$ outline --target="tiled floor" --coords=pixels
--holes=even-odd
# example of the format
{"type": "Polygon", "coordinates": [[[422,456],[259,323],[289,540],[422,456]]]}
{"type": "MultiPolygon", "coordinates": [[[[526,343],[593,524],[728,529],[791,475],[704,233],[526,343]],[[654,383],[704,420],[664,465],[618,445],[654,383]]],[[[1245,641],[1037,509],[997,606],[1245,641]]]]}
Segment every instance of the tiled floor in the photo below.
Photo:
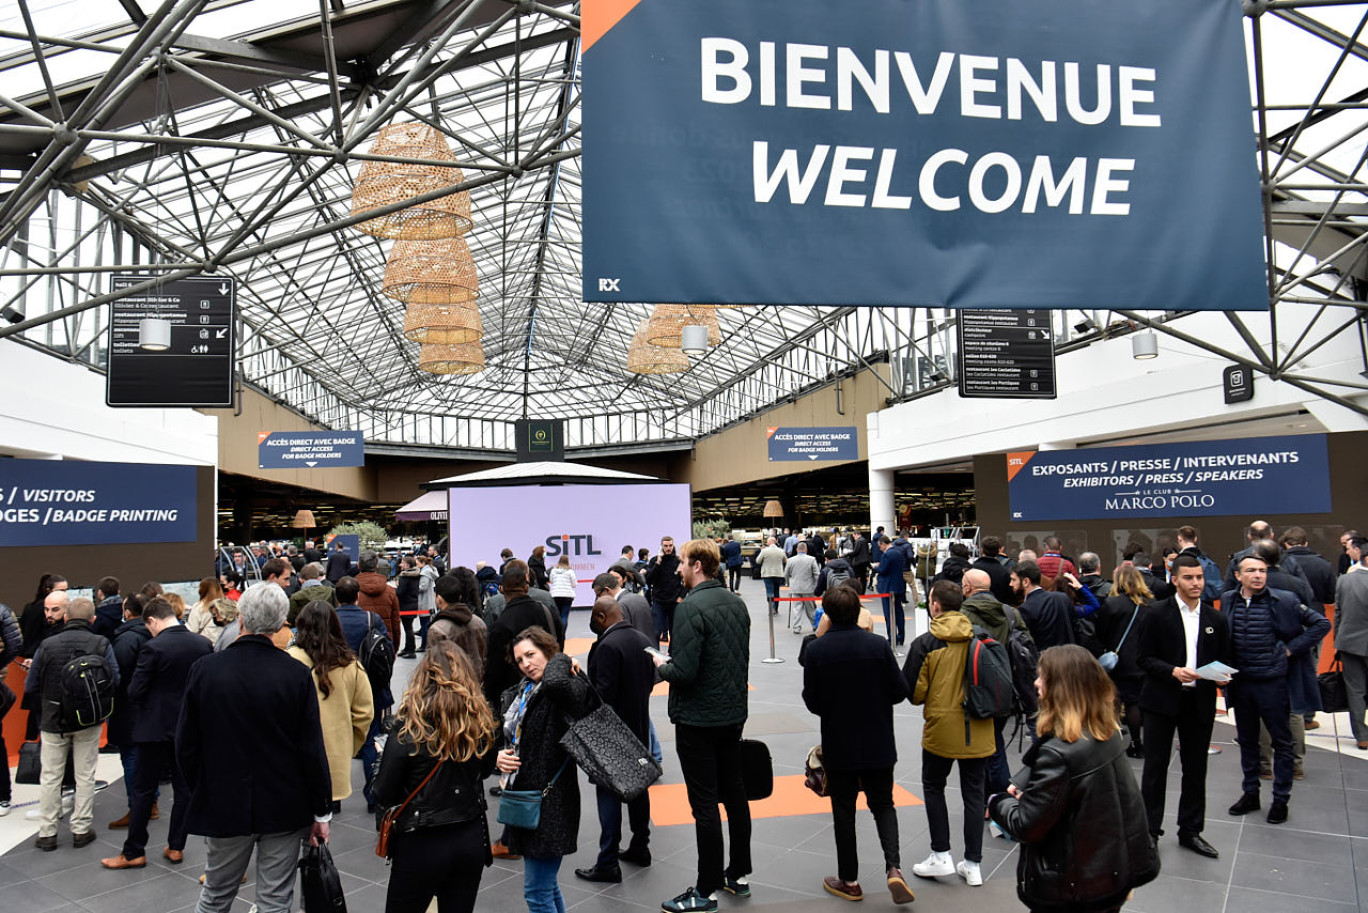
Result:
{"type": "MultiPolygon", "coordinates": [[[[1172,813],[1177,801],[1177,763],[1172,772],[1168,834],[1161,847],[1163,875],[1137,892],[1127,910],[1144,913],[1190,910],[1208,913],[1368,913],[1368,758],[1353,749],[1343,714],[1338,721],[1348,753],[1333,752],[1335,718],[1322,714],[1323,728],[1309,735],[1306,781],[1295,783],[1289,823],[1275,828],[1256,815],[1230,819],[1224,810],[1239,794],[1239,768],[1232,727],[1218,722],[1214,740],[1224,751],[1210,760],[1207,838],[1222,852],[1219,860],[1207,860],[1177,847],[1172,813]]],[[[171,867],[159,859],[167,816],[153,823],[148,868],[118,873],[103,871],[97,859],[119,852],[121,834],[103,826],[124,812],[121,782],[97,794],[96,819],[100,839],[88,848],[74,851],[64,830],[58,852],[41,854],[30,846],[37,826],[22,817],[37,793],[33,787],[16,787],[14,813],[0,821],[0,840],[16,847],[0,858],[0,908],[8,913],[152,911],[166,913],[194,908],[204,856],[203,843],[192,837],[183,866],[171,867]]],[[[752,899],[740,901],[722,894],[722,908],[777,907],[787,911],[837,910],[844,902],[822,892],[821,877],[834,873],[834,848],[828,814],[757,819],[754,823],[752,899]]],[[[778,775],[799,773],[808,748],[818,740],[816,721],[800,704],[801,668],[795,663],[799,638],[779,627],[774,636],[782,664],[761,664],[770,647],[760,583],[748,580],[742,586],[753,616],[750,732],[770,745],[778,775]]],[[[577,881],[572,870],[592,863],[599,833],[593,803],[585,800],[579,852],[564,861],[561,881],[568,906],[585,912],[653,910],[691,883],[695,862],[693,829],[687,824],[656,828],[653,835],[654,865],[643,870],[624,864],[624,883],[605,887],[577,881]]],[[[383,910],[389,867],[373,854],[374,827],[357,793],[334,823],[332,845],[353,912],[383,910]]],[[[1015,894],[1016,855],[1010,842],[985,836],[984,886],[970,889],[957,878],[915,882],[916,908],[953,912],[1022,908],[1015,894]]],[[[482,878],[480,911],[523,911],[521,862],[497,862],[482,878]]],[[[902,704],[896,712],[901,754],[896,781],[916,796],[919,792],[921,710],[902,704]]],[[[861,812],[859,835],[868,905],[893,906],[882,888],[882,866],[872,819],[861,812]]],[[[898,809],[905,868],[929,852],[925,812],[920,806],[898,809]]],[[[680,782],[664,697],[656,697],[652,710],[666,753],[666,782],[680,782]]],[[[587,612],[573,614],[571,634],[587,638],[587,612]]],[[[254,895],[250,878],[234,908],[245,913],[254,895]]],[[[952,833],[958,859],[960,826],[952,795],[952,833]]],[[[117,758],[102,756],[103,769],[117,773],[117,758]]],[[[401,660],[397,675],[405,676],[412,664],[401,660]]]]}

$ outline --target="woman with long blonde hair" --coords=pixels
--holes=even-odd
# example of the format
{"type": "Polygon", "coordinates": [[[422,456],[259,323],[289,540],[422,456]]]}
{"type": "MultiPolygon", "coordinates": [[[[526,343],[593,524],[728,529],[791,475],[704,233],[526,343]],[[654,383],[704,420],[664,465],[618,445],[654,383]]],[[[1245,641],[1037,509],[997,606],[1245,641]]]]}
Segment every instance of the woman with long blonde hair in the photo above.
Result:
{"type": "Polygon", "coordinates": [[[435,896],[440,913],[468,913],[474,909],[483,868],[491,863],[482,781],[493,769],[497,725],[467,656],[450,641],[434,641],[417,665],[397,712],[398,729],[386,745],[373,786],[376,803],[387,808],[403,807],[394,824],[390,844],[392,866],[385,913],[423,913],[435,896]]]}
{"type": "Polygon", "coordinates": [[[1124,743],[1114,713],[1114,686],[1103,667],[1085,648],[1073,644],[1048,648],[1041,654],[1036,685],[1039,694],[1038,739],[1022,759],[1030,775],[1024,787],[1014,783],[989,799],[990,817],[1023,847],[1017,869],[1019,899],[1032,911],[1069,911],[1073,913],[1113,913],[1120,910],[1134,888],[1152,881],[1160,872],[1157,850],[1149,832],[1145,807],[1124,750],[1124,743]]]}
{"type": "Polygon", "coordinates": [[[1096,631],[1099,639],[1106,649],[1117,654],[1117,663],[1109,671],[1123,709],[1123,718],[1131,740],[1126,754],[1133,758],[1143,758],[1142,713],[1139,702],[1145,674],[1138,664],[1140,635],[1146,621],[1148,608],[1154,598],[1141,572],[1132,565],[1122,565],[1115,570],[1113,590],[1096,614],[1096,631]]]}

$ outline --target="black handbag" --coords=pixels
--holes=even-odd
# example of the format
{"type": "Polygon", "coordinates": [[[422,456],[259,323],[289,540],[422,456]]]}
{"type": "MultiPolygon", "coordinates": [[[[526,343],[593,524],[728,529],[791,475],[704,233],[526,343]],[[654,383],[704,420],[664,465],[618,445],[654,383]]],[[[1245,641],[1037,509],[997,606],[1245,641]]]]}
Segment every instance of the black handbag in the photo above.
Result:
{"type": "Polygon", "coordinates": [[[773,768],[771,754],[766,744],[758,740],[740,739],[740,746],[742,777],[747,801],[758,801],[769,797],[773,792],[773,768]]]}
{"type": "Polygon", "coordinates": [[[570,725],[559,744],[589,777],[591,783],[606,789],[625,802],[630,802],[642,795],[663,773],[648,750],[608,704],[601,703],[598,707],[570,725]]]}
{"type": "Polygon", "coordinates": [[[1346,686],[1343,677],[1341,662],[1337,653],[1332,669],[1318,675],[1318,683],[1323,711],[1329,713],[1347,712],[1349,708],[1346,686]]]}
{"type": "Polygon", "coordinates": [[[306,842],[299,862],[302,902],[305,913],[346,913],[346,902],[339,874],[326,843],[322,842],[312,845],[306,842]]]}
{"type": "Polygon", "coordinates": [[[23,743],[20,748],[18,764],[14,778],[15,783],[27,785],[39,785],[41,777],[41,743],[37,741],[23,743]]]}

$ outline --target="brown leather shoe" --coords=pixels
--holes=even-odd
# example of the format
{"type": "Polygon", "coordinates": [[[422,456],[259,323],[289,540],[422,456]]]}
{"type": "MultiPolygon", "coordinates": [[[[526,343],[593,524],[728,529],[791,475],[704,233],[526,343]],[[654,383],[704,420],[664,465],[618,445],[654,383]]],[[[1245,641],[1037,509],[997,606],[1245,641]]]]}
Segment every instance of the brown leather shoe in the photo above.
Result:
{"type": "Polygon", "coordinates": [[[500,841],[495,841],[491,847],[491,854],[494,858],[515,859],[521,859],[520,855],[516,854],[508,847],[500,841]]]}
{"type": "Polygon", "coordinates": [[[163,857],[172,864],[182,864],[184,857],[184,853],[180,850],[175,850],[168,847],[163,851],[163,857]]]}
{"type": "Polygon", "coordinates": [[[1356,745],[1358,750],[1368,750],[1368,741],[1360,741],[1356,743],[1356,745]]]}
{"type": "Polygon", "coordinates": [[[905,904],[915,901],[915,896],[906,882],[899,868],[891,868],[887,871],[886,883],[895,904],[905,904]]]}
{"type": "Polygon", "coordinates": [[[823,887],[829,894],[851,901],[859,901],[863,899],[862,887],[856,882],[846,882],[835,876],[828,876],[823,879],[823,887]]]}
{"type": "Polygon", "coordinates": [[[108,828],[112,830],[119,829],[125,829],[129,827],[130,822],[131,812],[126,812],[125,815],[118,819],[109,823],[108,828]]]}
{"type": "Polygon", "coordinates": [[[1304,723],[1305,730],[1310,731],[1319,729],[1321,726],[1320,722],[1316,720],[1311,720],[1304,723]]]}
{"type": "Polygon", "coordinates": [[[147,860],[145,855],[129,859],[121,853],[114,857],[101,859],[100,862],[102,866],[108,869],[115,870],[142,868],[146,867],[147,860]]]}
{"type": "Polygon", "coordinates": [[[151,808],[150,815],[150,820],[159,820],[159,810],[157,802],[154,802],[151,808]]]}

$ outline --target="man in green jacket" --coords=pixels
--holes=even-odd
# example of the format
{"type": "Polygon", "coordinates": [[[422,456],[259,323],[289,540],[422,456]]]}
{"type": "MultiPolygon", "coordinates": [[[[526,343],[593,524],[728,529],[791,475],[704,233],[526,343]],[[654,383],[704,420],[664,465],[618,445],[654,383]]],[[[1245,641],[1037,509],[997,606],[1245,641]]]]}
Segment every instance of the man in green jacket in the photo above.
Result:
{"type": "Polygon", "coordinates": [[[709,539],[695,539],[684,544],[678,569],[687,593],[674,612],[669,659],[655,656],[660,675],[670,686],[668,709],[670,719],[676,726],[676,748],[695,824],[698,847],[698,875],[695,884],[661,906],[664,913],[710,913],[719,909],[715,894],[719,887],[738,897],[749,897],[751,818],[741,777],[740,739],[748,713],[747,697],[750,618],[744,602],[715,578],[721,557],[717,544],[709,539]],[[719,801],[726,807],[732,859],[725,869],[719,801]]]}
{"type": "Polygon", "coordinates": [[[948,581],[937,581],[929,593],[930,630],[913,641],[903,671],[912,694],[912,704],[924,704],[922,780],[931,841],[932,855],[911,869],[916,876],[930,878],[958,873],[971,886],[982,885],[981,863],[984,820],[985,780],[988,759],[995,753],[993,720],[968,718],[963,710],[965,666],[974,625],[960,610],[964,599],[961,587],[948,581]],[[944,788],[952,765],[958,762],[964,817],[964,860],[956,866],[950,854],[950,828],[944,788]]]}

